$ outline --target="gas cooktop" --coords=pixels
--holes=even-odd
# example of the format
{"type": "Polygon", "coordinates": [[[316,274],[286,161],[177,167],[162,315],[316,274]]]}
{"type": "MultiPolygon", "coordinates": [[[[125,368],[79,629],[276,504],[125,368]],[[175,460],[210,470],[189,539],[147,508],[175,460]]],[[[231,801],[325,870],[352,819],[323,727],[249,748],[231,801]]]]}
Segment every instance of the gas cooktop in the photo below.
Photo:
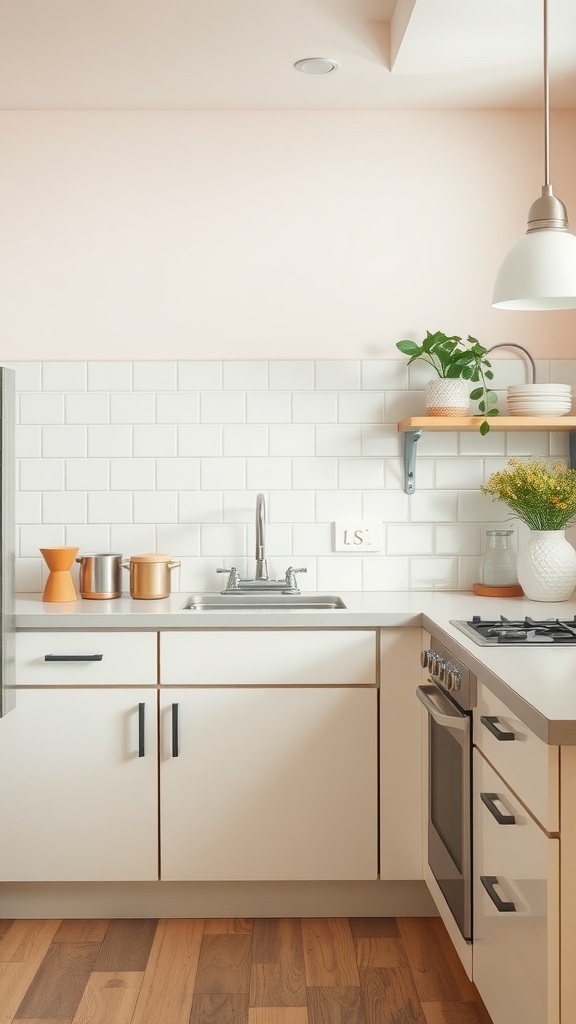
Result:
{"type": "Polygon", "coordinates": [[[484,619],[475,614],[471,620],[449,620],[455,626],[481,646],[555,645],[576,645],[576,616],[570,620],[563,620],[556,618],[537,620],[528,617],[512,620],[502,616],[498,619],[484,619]]]}

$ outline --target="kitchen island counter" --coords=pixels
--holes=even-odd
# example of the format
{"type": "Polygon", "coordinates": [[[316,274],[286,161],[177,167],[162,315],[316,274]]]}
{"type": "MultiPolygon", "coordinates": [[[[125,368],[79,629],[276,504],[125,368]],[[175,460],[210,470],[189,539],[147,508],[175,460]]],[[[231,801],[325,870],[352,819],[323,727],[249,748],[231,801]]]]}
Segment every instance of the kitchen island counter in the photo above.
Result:
{"type": "Polygon", "coordinates": [[[106,601],[79,600],[68,604],[44,603],[40,594],[22,594],[17,597],[15,625],[18,632],[45,630],[142,630],[304,628],[377,628],[420,625],[435,635],[461,660],[542,739],[549,744],[576,744],[576,647],[551,648],[544,646],[481,647],[452,624],[451,620],[470,619],[475,613],[487,618],[497,618],[502,614],[512,618],[572,618],[576,613],[576,601],[549,603],[515,599],[480,598],[468,592],[390,592],[340,592],[346,608],[331,610],[290,609],[194,611],[183,610],[187,594],[177,592],[165,600],[145,601],[125,597],[106,601]]]}

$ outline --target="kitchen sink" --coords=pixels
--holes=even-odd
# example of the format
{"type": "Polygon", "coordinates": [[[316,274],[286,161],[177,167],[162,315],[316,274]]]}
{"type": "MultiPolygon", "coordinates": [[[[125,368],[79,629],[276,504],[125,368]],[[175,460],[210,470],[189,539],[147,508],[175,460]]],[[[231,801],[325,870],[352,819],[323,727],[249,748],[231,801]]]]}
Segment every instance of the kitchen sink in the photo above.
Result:
{"type": "Polygon", "coordinates": [[[184,610],[203,611],[258,610],[322,610],[343,609],[347,607],[339,596],[311,594],[253,593],[200,593],[189,596],[184,605],[184,610]]]}

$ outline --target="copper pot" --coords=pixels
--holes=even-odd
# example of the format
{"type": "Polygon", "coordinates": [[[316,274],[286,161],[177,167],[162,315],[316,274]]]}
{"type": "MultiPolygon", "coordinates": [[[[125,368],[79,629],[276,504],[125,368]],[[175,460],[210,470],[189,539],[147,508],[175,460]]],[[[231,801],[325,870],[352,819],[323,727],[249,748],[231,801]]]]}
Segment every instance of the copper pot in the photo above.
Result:
{"type": "Polygon", "coordinates": [[[168,555],[151,553],[131,556],[130,561],[122,563],[122,567],[128,569],[130,573],[130,594],[132,598],[150,600],[167,598],[171,591],[171,584],[170,569],[180,566],[180,562],[168,555]]]}

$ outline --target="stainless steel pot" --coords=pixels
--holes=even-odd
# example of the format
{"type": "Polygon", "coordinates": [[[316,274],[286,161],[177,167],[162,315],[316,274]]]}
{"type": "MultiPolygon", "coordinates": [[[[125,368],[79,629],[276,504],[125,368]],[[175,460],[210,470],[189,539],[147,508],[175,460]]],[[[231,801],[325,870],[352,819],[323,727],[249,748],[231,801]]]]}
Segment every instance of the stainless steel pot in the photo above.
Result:
{"type": "Polygon", "coordinates": [[[82,599],[96,599],[101,600],[121,597],[121,574],[122,554],[97,553],[79,556],[75,559],[80,565],[79,591],[82,599]]]}
{"type": "Polygon", "coordinates": [[[132,598],[150,600],[170,597],[171,587],[170,569],[180,566],[180,561],[173,560],[171,556],[162,554],[145,554],[131,556],[130,561],[121,563],[123,568],[129,569],[130,575],[130,594],[132,598]]]}

